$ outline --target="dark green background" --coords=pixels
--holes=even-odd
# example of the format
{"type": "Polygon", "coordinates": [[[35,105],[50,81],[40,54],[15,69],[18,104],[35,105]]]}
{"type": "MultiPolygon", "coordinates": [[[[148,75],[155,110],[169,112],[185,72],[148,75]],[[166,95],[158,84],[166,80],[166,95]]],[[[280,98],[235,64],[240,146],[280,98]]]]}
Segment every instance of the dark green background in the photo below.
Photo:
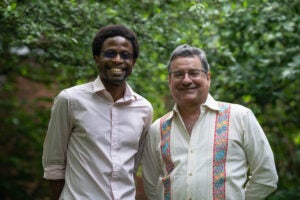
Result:
{"type": "Polygon", "coordinates": [[[135,30],[140,40],[141,53],[129,82],[133,89],[150,100],[155,110],[155,119],[169,110],[172,105],[167,84],[167,73],[166,66],[170,53],[177,45],[185,43],[203,48],[207,53],[208,60],[211,66],[212,78],[211,94],[217,99],[241,104],[251,108],[262,125],[273,149],[279,176],[278,190],[268,198],[273,200],[300,199],[300,108],[299,104],[300,96],[300,47],[299,43],[300,11],[300,2],[296,0],[252,0],[240,1],[218,0],[185,1],[179,0],[108,0],[98,1],[76,0],[71,1],[45,0],[17,1],[5,0],[0,2],[0,176],[0,199],[49,199],[49,189],[42,178],[42,168],[41,163],[42,145],[47,128],[52,100],[60,89],[94,79],[97,74],[91,51],[91,41],[98,28],[103,25],[121,23],[135,30]],[[47,95],[37,95],[33,86],[24,80],[33,82],[37,88],[43,88],[47,95]]]}

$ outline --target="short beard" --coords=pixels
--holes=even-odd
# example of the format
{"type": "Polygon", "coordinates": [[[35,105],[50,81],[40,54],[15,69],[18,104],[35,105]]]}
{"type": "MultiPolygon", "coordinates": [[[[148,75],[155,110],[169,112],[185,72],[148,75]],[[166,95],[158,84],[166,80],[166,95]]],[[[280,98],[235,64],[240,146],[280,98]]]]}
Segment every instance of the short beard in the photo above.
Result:
{"type": "Polygon", "coordinates": [[[102,77],[100,73],[101,80],[106,84],[108,85],[112,85],[117,86],[121,85],[127,80],[127,76],[120,80],[112,80],[104,76],[103,75],[102,77]]]}
{"type": "Polygon", "coordinates": [[[122,84],[126,81],[126,79],[118,80],[110,80],[104,79],[105,82],[112,85],[117,86],[121,85],[122,84]]]}

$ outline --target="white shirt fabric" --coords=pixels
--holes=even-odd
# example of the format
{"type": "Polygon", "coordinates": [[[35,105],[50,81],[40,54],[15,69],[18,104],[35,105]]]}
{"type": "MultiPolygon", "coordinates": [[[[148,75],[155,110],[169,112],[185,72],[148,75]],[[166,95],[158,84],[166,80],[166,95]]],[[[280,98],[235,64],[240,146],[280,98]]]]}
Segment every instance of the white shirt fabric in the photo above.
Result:
{"type": "MultiPolygon", "coordinates": [[[[276,189],[278,179],[272,151],[265,135],[261,127],[257,121],[251,110],[240,105],[231,104],[228,135],[228,143],[226,161],[226,165],[225,200],[258,200],[263,199],[276,189]],[[248,166],[250,170],[247,177],[248,166]]],[[[171,124],[170,137],[170,153],[174,167],[173,171],[169,174],[171,182],[171,198],[174,200],[209,200],[213,199],[212,173],[215,123],[216,114],[219,109],[218,103],[209,95],[206,102],[200,107],[201,113],[194,127],[190,136],[186,129],[175,104],[173,112],[169,117],[173,117],[171,124]]],[[[163,199],[164,188],[161,181],[167,176],[166,166],[162,158],[161,149],[161,145],[160,119],[158,119],[152,125],[147,136],[142,162],[143,179],[146,194],[149,200],[158,200],[163,199]]]]}
{"type": "Polygon", "coordinates": [[[44,144],[43,158],[44,178],[49,179],[65,179],[65,185],[61,194],[60,199],[68,200],[79,199],[77,200],[114,199],[131,200],[135,199],[135,190],[134,175],[138,167],[141,156],[145,138],[152,121],[153,110],[151,104],[145,99],[136,93],[127,85],[124,97],[114,102],[110,94],[105,89],[101,81],[98,76],[95,81],[63,90],[56,98],[53,105],[48,129],[44,144]]]}

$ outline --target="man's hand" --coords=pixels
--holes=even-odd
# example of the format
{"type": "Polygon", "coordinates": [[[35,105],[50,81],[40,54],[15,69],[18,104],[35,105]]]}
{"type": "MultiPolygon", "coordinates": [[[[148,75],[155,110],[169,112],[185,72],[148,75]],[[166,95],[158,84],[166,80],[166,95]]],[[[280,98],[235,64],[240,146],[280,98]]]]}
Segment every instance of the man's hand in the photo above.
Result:
{"type": "Polygon", "coordinates": [[[52,193],[52,199],[54,200],[58,200],[59,198],[65,183],[65,180],[63,179],[59,180],[49,180],[50,185],[52,193]]]}

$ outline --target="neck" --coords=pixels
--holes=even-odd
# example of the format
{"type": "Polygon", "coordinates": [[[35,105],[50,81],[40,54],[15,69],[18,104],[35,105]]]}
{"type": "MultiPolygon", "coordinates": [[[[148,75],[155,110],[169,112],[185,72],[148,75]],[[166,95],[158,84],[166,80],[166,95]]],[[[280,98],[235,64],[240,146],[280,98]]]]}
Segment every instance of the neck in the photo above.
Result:
{"type": "Polygon", "coordinates": [[[106,89],[111,95],[114,101],[114,102],[123,97],[125,92],[126,85],[125,82],[121,84],[115,84],[117,85],[111,84],[107,84],[103,82],[104,85],[106,89]]]}
{"type": "Polygon", "coordinates": [[[180,114],[183,119],[190,119],[188,118],[193,117],[197,116],[198,117],[200,113],[200,106],[196,105],[198,106],[179,106],[178,109],[180,114]]]}
{"type": "Polygon", "coordinates": [[[179,112],[185,125],[185,127],[190,136],[192,133],[193,128],[200,115],[200,108],[199,106],[195,106],[191,107],[192,106],[189,106],[185,107],[178,107],[179,112]]]}

